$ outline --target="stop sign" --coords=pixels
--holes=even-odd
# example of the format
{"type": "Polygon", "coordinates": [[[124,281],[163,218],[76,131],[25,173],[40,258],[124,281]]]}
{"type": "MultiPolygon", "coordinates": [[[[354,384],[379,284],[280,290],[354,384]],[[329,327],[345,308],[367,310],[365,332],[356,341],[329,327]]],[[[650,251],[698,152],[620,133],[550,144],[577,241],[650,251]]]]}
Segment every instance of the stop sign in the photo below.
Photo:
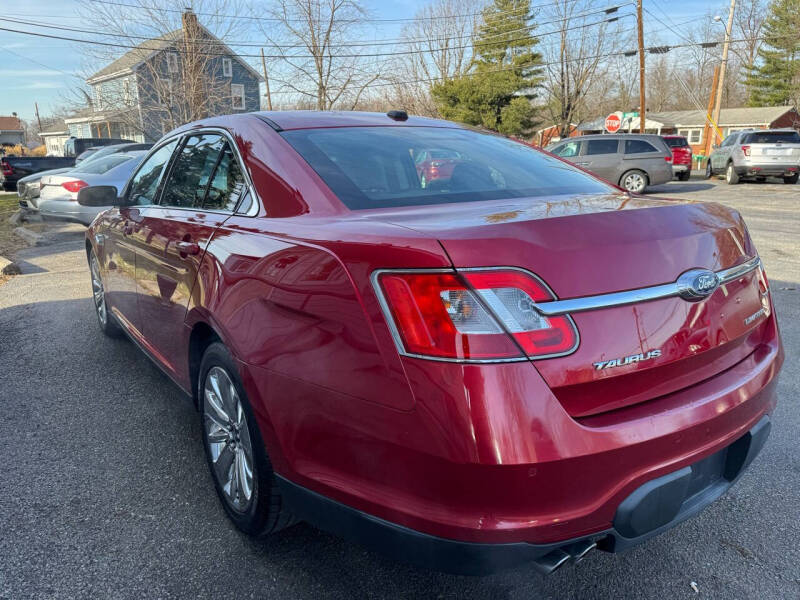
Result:
{"type": "Polygon", "coordinates": [[[606,117],[605,122],[605,129],[610,133],[615,133],[620,130],[621,124],[621,119],[619,115],[614,112],[606,117]]]}

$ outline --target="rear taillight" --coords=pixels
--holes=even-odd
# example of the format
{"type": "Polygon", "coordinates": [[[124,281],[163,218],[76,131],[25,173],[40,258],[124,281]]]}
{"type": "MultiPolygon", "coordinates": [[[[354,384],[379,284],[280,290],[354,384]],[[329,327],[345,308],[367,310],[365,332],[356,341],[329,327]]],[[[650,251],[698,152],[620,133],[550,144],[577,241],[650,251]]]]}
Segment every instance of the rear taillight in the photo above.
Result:
{"type": "Polygon", "coordinates": [[[4,176],[8,176],[13,174],[14,172],[13,168],[11,166],[8,162],[4,161],[0,161],[0,168],[2,168],[2,173],[4,176]]]}
{"type": "Polygon", "coordinates": [[[672,154],[668,155],[670,156],[665,156],[664,159],[667,162],[672,162],[673,158],[672,154]]]}
{"type": "Polygon", "coordinates": [[[72,193],[77,193],[81,189],[90,185],[86,182],[81,180],[76,180],[74,181],[70,181],[62,183],[61,186],[68,191],[72,193]]]}
{"type": "Polygon", "coordinates": [[[740,147],[744,155],[748,157],[751,156],[751,147],[748,145],[744,145],[740,147]]]}
{"type": "Polygon", "coordinates": [[[499,269],[439,273],[421,272],[381,272],[376,278],[377,292],[382,298],[387,319],[404,354],[447,360],[472,361],[496,361],[548,357],[567,354],[575,350],[578,343],[578,331],[569,315],[545,317],[536,310],[534,303],[556,299],[547,286],[526,271],[499,269]]]}

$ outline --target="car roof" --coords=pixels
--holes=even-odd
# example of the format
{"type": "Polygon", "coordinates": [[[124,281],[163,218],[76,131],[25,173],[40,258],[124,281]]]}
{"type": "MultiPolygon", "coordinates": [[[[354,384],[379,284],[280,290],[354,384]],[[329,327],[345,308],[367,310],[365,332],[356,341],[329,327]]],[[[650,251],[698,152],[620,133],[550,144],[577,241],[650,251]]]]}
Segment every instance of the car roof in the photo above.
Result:
{"type": "Polygon", "coordinates": [[[402,121],[391,118],[385,113],[349,111],[299,111],[261,111],[254,114],[278,130],[287,130],[315,128],[370,126],[420,126],[462,128],[459,124],[448,121],[415,116],[409,116],[407,120],[402,121]]]}
{"type": "Polygon", "coordinates": [[[663,137],[657,134],[644,133],[616,133],[612,134],[593,134],[577,136],[569,139],[579,141],[582,139],[616,139],[623,138],[621,139],[640,138],[659,138],[663,137]]]}

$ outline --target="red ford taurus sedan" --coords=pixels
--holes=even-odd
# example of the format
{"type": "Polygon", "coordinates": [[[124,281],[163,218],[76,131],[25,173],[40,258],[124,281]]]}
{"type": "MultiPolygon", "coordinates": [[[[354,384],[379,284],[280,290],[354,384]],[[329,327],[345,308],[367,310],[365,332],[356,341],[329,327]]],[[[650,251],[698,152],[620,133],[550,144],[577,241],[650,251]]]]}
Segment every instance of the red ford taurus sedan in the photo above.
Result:
{"type": "Polygon", "coordinates": [[[527,562],[546,573],[595,549],[626,550],[697,513],[727,490],[757,455],[768,436],[783,353],[767,279],[744,223],[737,212],[719,205],[631,196],[550,155],[499,136],[394,111],[384,114],[291,112],[241,114],[188,124],[158,142],[123,189],[90,186],[80,191],[81,204],[110,206],[88,229],[86,243],[98,320],[105,334],[125,333],[197,403],[210,470],[225,511],[240,529],[255,536],[303,519],[409,561],[452,572],[483,573],[527,562]],[[448,177],[423,187],[414,159],[433,150],[459,156],[448,177]]]}

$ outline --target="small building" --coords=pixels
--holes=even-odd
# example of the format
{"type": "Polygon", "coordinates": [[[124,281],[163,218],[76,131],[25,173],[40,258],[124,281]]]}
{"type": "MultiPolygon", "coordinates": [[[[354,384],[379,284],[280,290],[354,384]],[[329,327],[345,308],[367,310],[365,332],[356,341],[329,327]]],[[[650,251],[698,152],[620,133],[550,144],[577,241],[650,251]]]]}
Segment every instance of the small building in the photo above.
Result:
{"type": "Polygon", "coordinates": [[[185,123],[187,92],[201,98],[206,116],[260,110],[260,83],[263,79],[258,72],[198,22],[196,14],[187,9],[182,16],[182,28],[143,42],[91,76],[86,82],[92,89],[89,106],[65,120],[70,135],[80,138],[120,138],[143,142],[155,142],[168,131],[185,123]],[[201,39],[203,47],[194,54],[187,55],[185,48],[191,46],[201,39]]]}
{"type": "MultiPolygon", "coordinates": [[[[535,144],[543,148],[550,144],[560,141],[562,139],[559,125],[554,124],[536,131],[532,141],[535,144]]],[[[573,137],[578,134],[577,128],[576,124],[571,123],[568,137],[573,137]]]]}
{"type": "Polygon", "coordinates": [[[70,136],[68,129],[55,129],[57,130],[44,131],[39,134],[46,148],[47,156],[59,157],[64,156],[64,144],[70,136]]]}
{"type": "Polygon", "coordinates": [[[21,121],[15,112],[10,116],[0,116],[0,145],[5,146],[13,146],[25,144],[25,132],[21,121]]]}
{"type": "MultiPolygon", "coordinates": [[[[745,129],[791,128],[800,129],[800,114],[795,106],[778,106],[776,107],[747,107],[722,109],[720,113],[719,126],[724,138],[733,132],[745,129]]],[[[646,133],[652,133],[661,135],[676,134],[686,137],[695,155],[704,152],[705,142],[703,138],[706,119],[706,112],[702,110],[648,112],[645,122],[646,133]]],[[[605,116],[590,121],[583,123],[577,127],[580,135],[604,133],[605,116]]],[[[621,132],[639,132],[639,117],[623,120],[621,132]]]]}

